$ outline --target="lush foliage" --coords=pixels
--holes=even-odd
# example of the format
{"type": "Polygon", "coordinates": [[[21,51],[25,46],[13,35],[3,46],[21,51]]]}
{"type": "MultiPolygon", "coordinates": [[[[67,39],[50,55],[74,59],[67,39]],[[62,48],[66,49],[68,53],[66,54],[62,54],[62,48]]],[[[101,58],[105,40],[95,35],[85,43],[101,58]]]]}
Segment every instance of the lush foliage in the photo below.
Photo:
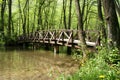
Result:
{"type": "MultiPolygon", "coordinates": [[[[76,16],[75,0],[71,0],[74,2],[70,3],[70,0],[0,0],[0,25],[0,45],[8,44],[10,43],[14,43],[16,39],[16,37],[22,34],[28,34],[37,30],[41,30],[58,29],[78,29],[78,22],[76,16]],[[71,13],[70,10],[70,4],[71,6],[71,13]],[[69,26],[70,24],[71,26],[71,27],[69,26]],[[66,25],[67,27],[67,28],[65,27],[66,25]],[[71,19],[71,23],[70,21],[71,19]]],[[[87,56],[88,58],[89,59],[85,62],[87,63],[80,63],[80,70],[72,76],[64,77],[64,74],[61,78],[63,79],[74,80],[80,80],[78,79],[85,80],[102,80],[100,79],[109,80],[115,80],[120,79],[119,74],[120,76],[120,54],[117,49],[113,49],[109,50],[108,48],[98,48],[98,49],[97,53],[93,52],[95,53],[88,52],[87,56]]],[[[107,29],[104,22],[105,22],[107,17],[103,16],[106,14],[102,15],[103,19],[104,17],[103,21],[100,20],[98,14],[98,4],[97,0],[79,0],[81,12],[83,21],[83,26],[84,30],[97,30],[102,32],[100,28],[101,24],[105,29],[106,32],[107,30],[107,29]]],[[[120,15],[119,11],[120,7],[119,8],[120,0],[115,0],[116,2],[116,6],[118,6],[114,12],[117,12],[117,17],[120,24],[120,15]]],[[[75,58],[83,60],[82,59],[82,55],[80,51],[80,55],[74,54],[75,58]]],[[[101,9],[101,15],[103,12],[102,11],[101,9]]],[[[100,6],[101,8],[103,7],[101,6],[100,6]]],[[[118,30],[119,32],[118,28],[116,31],[118,30]]],[[[92,38],[94,36],[93,34],[92,38]]],[[[118,35],[120,34],[115,34],[118,35]]]]}
{"type": "Polygon", "coordinates": [[[86,63],[84,63],[81,65],[79,71],[72,75],[72,76],[70,75],[66,77],[67,76],[61,76],[63,77],[59,80],[119,80],[120,78],[120,57],[119,53],[117,49],[113,49],[109,50],[107,48],[104,48],[100,49],[98,53],[93,53],[95,57],[96,58],[92,58],[88,59],[86,63]]]}

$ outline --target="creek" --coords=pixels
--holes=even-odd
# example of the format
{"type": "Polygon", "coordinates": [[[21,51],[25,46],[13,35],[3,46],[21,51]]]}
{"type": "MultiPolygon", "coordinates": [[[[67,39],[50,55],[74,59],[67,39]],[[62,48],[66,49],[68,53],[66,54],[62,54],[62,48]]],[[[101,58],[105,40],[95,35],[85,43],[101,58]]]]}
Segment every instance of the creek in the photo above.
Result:
{"type": "Polygon", "coordinates": [[[71,56],[68,56],[64,54],[58,54],[54,55],[53,52],[49,51],[41,50],[20,50],[15,49],[11,50],[0,50],[0,80],[54,80],[61,76],[62,75],[70,75],[77,71],[78,70],[79,62],[74,60],[71,56]]]}

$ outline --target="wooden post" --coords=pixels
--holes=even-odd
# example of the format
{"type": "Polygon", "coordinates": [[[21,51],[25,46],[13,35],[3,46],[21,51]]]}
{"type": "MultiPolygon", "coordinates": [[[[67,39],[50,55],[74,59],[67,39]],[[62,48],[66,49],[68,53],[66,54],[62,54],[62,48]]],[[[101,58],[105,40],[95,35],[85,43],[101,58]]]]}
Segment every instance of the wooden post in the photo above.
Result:
{"type": "Polygon", "coordinates": [[[62,30],[63,34],[62,32],[62,43],[64,46],[65,41],[64,43],[64,34],[65,30],[62,30]]]}
{"type": "Polygon", "coordinates": [[[43,43],[45,44],[45,50],[50,50],[50,45],[48,44],[43,43]]]}
{"type": "Polygon", "coordinates": [[[59,53],[59,46],[57,45],[58,46],[54,46],[54,54],[59,53]]]}
{"type": "Polygon", "coordinates": [[[56,36],[57,38],[56,34],[57,36],[56,31],[55,29],[55,40],[54,51],[55,56],[57,52],[58,54],[59,52],[59,46],[57,44],[56,36]]]}
{"type": "Polygon", "coordinates": [[[72,49],[71,51],[71,47],[67,47],[67,55],[71,55],[72,49]]]}
{"type": "Polygon", "coordinates": [[[72,34],[71,38],[72,48],[73,46],[74,38],[73,35],[74,35],[73,32],[74,33],[72,29],[72,34]]]}
{"type": "Polygon", "coordinates": [[[23,48],[28,49],[29,45],[29,43],[23,43],[23,48]]]}
{"type": "Polygon", "coordinates": [[[35,48],[35,44],[33,42],[32,44],[32,48],[34,51],[35,48]]]}

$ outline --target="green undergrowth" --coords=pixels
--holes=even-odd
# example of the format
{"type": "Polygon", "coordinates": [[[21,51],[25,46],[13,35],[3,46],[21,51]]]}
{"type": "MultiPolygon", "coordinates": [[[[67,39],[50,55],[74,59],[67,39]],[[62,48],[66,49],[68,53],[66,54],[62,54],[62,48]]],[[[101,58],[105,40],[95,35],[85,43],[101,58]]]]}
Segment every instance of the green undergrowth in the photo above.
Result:
{"type": "MultiPolygon", "coordinates": [[[[86,62],[81,65],[80,64],[80,68],[75,74],[66,76],[62,75],[58,80],[120,80],[120,55],[119,51],[115,48],[116,49],[99,48],[97,53],[89,53],[88,54],[89,57],[86,62]],[[93,55],[91,57],[91,54],[93,55]]],[[[79,58],[81,58],[79,54],[78,57],[79,58]]]]}

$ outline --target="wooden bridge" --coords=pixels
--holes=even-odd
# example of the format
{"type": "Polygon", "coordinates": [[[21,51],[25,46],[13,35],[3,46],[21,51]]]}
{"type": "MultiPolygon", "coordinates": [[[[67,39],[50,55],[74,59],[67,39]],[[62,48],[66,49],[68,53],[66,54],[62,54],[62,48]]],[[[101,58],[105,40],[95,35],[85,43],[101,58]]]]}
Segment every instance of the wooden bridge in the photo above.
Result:
{"type": "MultiPolygon", "coordinates": [[[[78,37],[78,31],[80,30],[40,30],[42,31],[38,31],[31,33],[19,36],[18,38],[18,42],[21,43],[41,43],[54,45],[57,46],[55,45],[62,46],[73,47],[78,48],[80,47],[80,43],[81,43],[79,38],[78,37]]],[[[86,41],[87,46],[95,47],[96,46],[100,44],[99,40],[100,36],[99,38],[99,32],[97,31],[85,31],[84,33],[86,37],[85,39],[86,41]]]]}

